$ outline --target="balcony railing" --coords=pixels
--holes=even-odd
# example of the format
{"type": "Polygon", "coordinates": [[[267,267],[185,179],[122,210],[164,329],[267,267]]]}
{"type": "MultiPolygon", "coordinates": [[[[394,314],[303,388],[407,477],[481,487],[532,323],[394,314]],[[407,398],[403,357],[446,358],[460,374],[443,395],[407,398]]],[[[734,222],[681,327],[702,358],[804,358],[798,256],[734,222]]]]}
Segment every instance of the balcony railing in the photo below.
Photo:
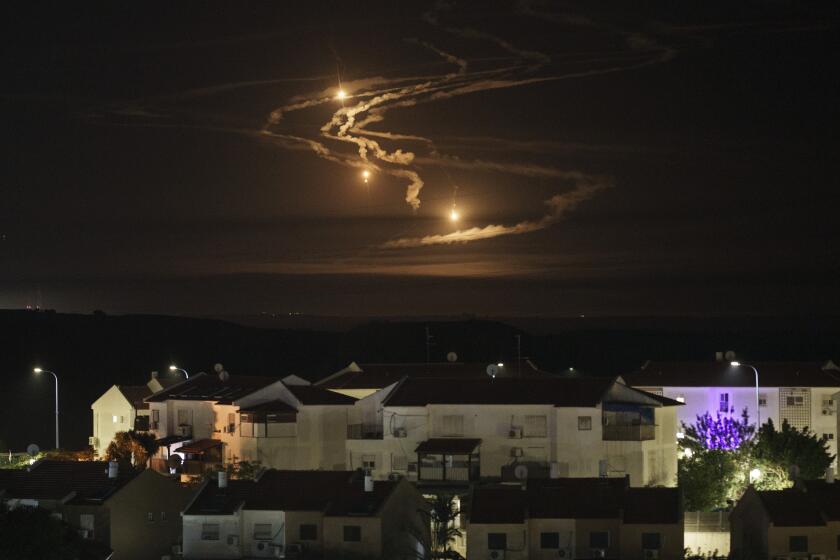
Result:
{"type": "Polygon", "coordinates": [[[655,439],[655,424],[646,424],[624,425],[621,424],[617,425],[603,425],[603,441],[643,441],[655,439]]]}
{"type": "Polygon", "coordinates": [[[347,439],[356,440],[370,440],[383,439],[383,427],[379,424],[351,424],[347,426],[347,439]]]}

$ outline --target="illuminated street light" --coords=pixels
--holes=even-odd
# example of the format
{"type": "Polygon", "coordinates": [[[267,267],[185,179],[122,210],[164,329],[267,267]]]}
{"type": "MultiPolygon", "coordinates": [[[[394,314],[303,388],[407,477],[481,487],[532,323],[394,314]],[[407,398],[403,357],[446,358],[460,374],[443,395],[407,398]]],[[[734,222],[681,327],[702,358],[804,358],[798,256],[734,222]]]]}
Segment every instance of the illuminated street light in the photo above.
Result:
{"type": "Polygon", "coordinates": [[[58,377],[54,372],[37,367],[34,367],[33,372],[38,375],[42,373],[48,373],[54,376],[55,382],[55,448],[59,450],[59,407],[58,384],[58,377]]]}
{"type": "Polygon", "coordinates": [[[757,481],[761,478],[762,473],[760,469],[758,468],[754,468],[750,470],[749,475],[749,480],[751,484],[757,481]]]}
{"type": "Polygon", "coordinates": [[[755,388],[756,410],[756,431],[760,428],[761,424],[760,421],[760,417],[759,386],[759,382],[758,371],[754,366],[746,364],[742,364],[737,361],[733,361],[729,364],[733,367],[746,367],[752,369],[755,375],[755,388]]]}
{"type": "Polygon", "coordinates": [[[183,373],[186,379],[190,378],[189,377],[188,373],[185,369],[179,368],[178,367],[174,365],[170,365],[169,368],[170,371],[173,372],[179,371],[183,373]]]}

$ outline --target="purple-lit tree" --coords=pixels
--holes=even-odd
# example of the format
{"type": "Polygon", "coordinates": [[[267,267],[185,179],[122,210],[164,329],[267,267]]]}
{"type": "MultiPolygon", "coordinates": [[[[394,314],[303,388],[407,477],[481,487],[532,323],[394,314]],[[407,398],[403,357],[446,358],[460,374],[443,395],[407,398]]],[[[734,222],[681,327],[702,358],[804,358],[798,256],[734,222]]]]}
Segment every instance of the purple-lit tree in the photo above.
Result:
{"type": "Polygon", "coordinates": [[[708,412],[698,416],[695,425],[685,427],[685,437],[697,446],[711,450],[733,451],[738,449],[744,444],[749,442],[755,433],[755,425],[750,423],[746,407],[740,417],[734,417],[731,413],[723,415],[718,411],[714,417],[708,412]]]}

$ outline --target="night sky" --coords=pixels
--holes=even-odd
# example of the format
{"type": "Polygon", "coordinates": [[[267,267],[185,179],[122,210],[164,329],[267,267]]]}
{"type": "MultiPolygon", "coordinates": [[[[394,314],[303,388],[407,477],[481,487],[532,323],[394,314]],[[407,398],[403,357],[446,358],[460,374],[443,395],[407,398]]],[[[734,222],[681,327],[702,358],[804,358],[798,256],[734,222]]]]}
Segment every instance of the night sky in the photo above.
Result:
{"type": "Polygon", "coordinates": [[[0,85],[0,308],[35,306],[71,311],[242,314],[265,312],[347,315],[459,314],[530,315],[824,314],[840,312],[837,190],[840,167],[840,76],[839,11],[834,2],[523,2],[355,2],[309,3],[148,2],[75,5],[51,11],[7,12],[0,85]]]}

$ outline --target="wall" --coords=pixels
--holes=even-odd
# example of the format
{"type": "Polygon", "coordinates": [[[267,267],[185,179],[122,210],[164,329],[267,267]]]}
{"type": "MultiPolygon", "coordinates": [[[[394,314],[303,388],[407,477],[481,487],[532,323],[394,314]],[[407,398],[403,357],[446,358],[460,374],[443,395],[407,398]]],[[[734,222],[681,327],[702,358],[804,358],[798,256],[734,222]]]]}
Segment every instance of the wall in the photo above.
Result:
{"type": "Polygon", "coordinates": [[[345,556],[368,556],[372,558],[382,558],[382,548],[381,520],[377,517],[324,517],[323,524],[323,543],[325,554],[332,558],[341,558],[345,556]],[[343,529],[345,525],[361,526],[361,542],[343,542],[343,529]]]}
{"type": "Polygon", "coordinates": [[[264,556],[273,557],[273,550],[265,548],[261,551],[256,546],[257,541],[254,537],[254,528],[255,524],[271,524],[271,538],[267,542],[274,544],[285,545],[286,541],[286,517],[285,512],[281,511],[245,510],[241,512],[242,526],[241,548],[243,556],[248,557],[264,556]]]}
{"type": "Polygon", "coordinates": [[[682,523],[676,524],[622,524],[620,530],[620,544],[621,558],[643,558],[642,539],[643,533],[659,533],[661,547],[659,557],[663,559],[675,559],[683,557],[684,547],[684,528],[682,523]]]}
{"type": "Polygon", "coordinates": [[[507,550],[505,554],[505,560],[523,560],[528,558],[527,549],[528,532],[524,524],[482,524],[470,523],[467,539],[467,551],[470,559],[489,559],[489,553],[487,539],[488,533],[503,533],[507,535],[507,550]]]}
{"type": "Polygon", "coordinates": [[[590,533],[597,531],[609,531],[609,547],[606,554],[606,558],[618,558],[620,553],[620,543],[621,537],[620,524],[618,520],[604,519],[578,519],[576,522],[576,552],[579,557],[588,558],[592,549],[590,546],[590,533]]]}
{"type": "Polygon", "coordinates": [[[214,515],[210,516],[196,515],[183,515],[183,547],[184,559],[236,559],[242,557],[241,548],[242,533],[240,512],[230,515],[214,515]],[[203,523],[218,523],[220,528],[218,541],[201,541],[203,523]],[[231,545],[226,544],[228,535],[236,535],[239,539],[239,543],[231,545]]]}
{"type": "Polygon", "coordinates": [[[730,553],[736,557],[747,557],[751,554],[756,558],[767,557],[769,519],[759,498],[754,489],[748,488],[734,508],[729,517],[730,527],[730,553]]]}
{"type": "Polygon", "coordinates": [[[729,514],[725,512],[684,512],[684,546],[696,553],[700,551],[709,552],[717,551],[720,556],[727,556],[730,552],[730,535],[729,514]]]}
{"type": "Polygon", "coordinates": [[[93,430],[92,435],[98,439],[95,449],[96,454],[101,457],[117,432],[130,430],[134,429],[135,412],[134,408],[126,399],[118,387],[114,385],[109,389],[91,405],[93,421],[93,430]],[[118,422],[113,422],[113,416],[118,416],[118,422]]]}
{"type": "Polygon", "coordinates": [[[561,558],[575,558],[575,551],[576,533],[575,521],[571,519],[529,519],[528,524],[529,558],[533,560],[554,560],[561,557],[559,551],[564,550],[566,555],[561,558]],[[561,549],[541,549],[541,532],[559,532],[560,544],[561,549]]]}
{"type": "Polygon", "coordinates": [[[288,511],[286,514],[286,525],[285,529],[286,541],[289,544],[302,544],[306,550],[317,555],[323,550],[324,537],[323,530],[323,513],[319,511],[288,511]],[[303,524],[311,524],[316,526],[316,539],[304,541],[300,539],[300,526],[303,524]]]}
{"type": "Polygon", "coordinates": [[[182,542],[182,522],[181,513],[193,495],[194,489],[182,486],[174,480],[150,470],[145,470],[108,500],[106,504],[110,514],[110,538],[111,547],[114,551],[114,560],[143,560],[171,553],[172,545],[182,542]],[[147,515],[150,511],[153,515],[153,521],[148,521],[147,515]],[[162,519],[161,512],[165,512],[166,518],[162,519]]]}
{"type": "MultiPolygon", "coordinates": [[[[774,558],[778,556],[791,554],[789,547],[789,537],[794,536],[808,536],[808,554],[824,554],[830,558],[838,557],[837,540],[840,528],[840,522],[829,522],[827,526],[817,527],[777,527],[770,525],[768,532],[768,547],[769,557],[774,558]]],[[[807,554],[793,553],[797,556],[808,557],[807,554]]]]}
{"type": "Polygon", "coordinates": [[[428,504],[413,484],[405,480],[401,480],[396,486],[387,500],[377,515],[381,520],[382,534],[382,557],[391,559],[404,558],[423,558],[422,553],[430,541],[430,529],[427,515],[418,512],[423,511],[428,511],[428,504]]]}

